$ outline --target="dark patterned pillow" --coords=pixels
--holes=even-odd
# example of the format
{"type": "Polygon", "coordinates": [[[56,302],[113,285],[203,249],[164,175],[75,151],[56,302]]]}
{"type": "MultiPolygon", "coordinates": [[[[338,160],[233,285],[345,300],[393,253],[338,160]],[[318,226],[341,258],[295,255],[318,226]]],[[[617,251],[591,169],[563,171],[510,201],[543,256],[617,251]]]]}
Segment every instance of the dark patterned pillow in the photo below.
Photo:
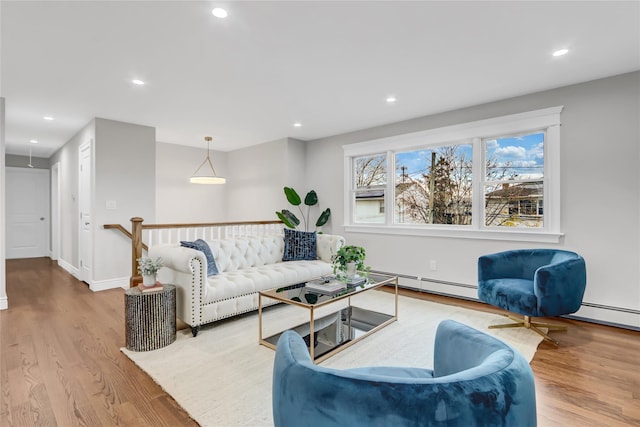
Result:
{"type": "Polygon", "coordinates": [[[306,260],[317,260],[316,242],[317,240],[316,232],[306,232],[288,229],[284,229],[284,248],[283,261],[306,260]]]}
{"type": "Polygon", "coordinates": [[[192,242],[188,241],[180,241],[181,246],[190,248],[198,250],[204,253],[207,260],[207,276],[215,275],[219,273],[216,263],[210,248],[208,244],[202,239],[198,239],[192,242]]]}

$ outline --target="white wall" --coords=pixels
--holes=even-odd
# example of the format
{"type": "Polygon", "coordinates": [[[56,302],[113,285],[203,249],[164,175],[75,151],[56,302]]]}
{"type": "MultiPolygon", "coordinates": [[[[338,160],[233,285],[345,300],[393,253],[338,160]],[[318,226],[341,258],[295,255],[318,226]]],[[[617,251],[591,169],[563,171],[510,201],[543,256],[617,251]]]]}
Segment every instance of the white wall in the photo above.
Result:
{"type": "Polygon", "coordinates": [[[346,234],[347,242],[363,245],[367,250],[368,262],[374,269],[432,279],[453,284],[405,280],[408,285],[448,294],[476,298],[477,258],[482,254],[517,248],[541,246],[527,243],[463,239],[345,233],[340,223],[343,217],[343,145],[363,141],[560,105],[564,105],[561,134],[561,168],[562,230],[565,235],[560,244],[550,246],[577,251],[586,258],[588,281],[584,304],[604,305],[605,308],[583,307],[576,315],[640,327],[640,175],[638,166],[640,159],[640,72],[627,74],[454,111],[313,141],[307,144],[307,183],[327,198],[332,211],[334,233],[346,234]],[[437,271],[429,270],[429,260],[437,261],[437,271]]]}
{"type": "Polygon", "coordinates": [[[225,221],[227,217],[227,200],[228,186],[236,179],[228,176],[227,159],[227,153],[211,150],[211,160],[218,175],[227,178],[228,185],[213,185],[193,184],[188,180],[206,156],[206,144],[200,148],[196,148],[158,142],[156,146],[156,223],[192,223],[225,221]]]}

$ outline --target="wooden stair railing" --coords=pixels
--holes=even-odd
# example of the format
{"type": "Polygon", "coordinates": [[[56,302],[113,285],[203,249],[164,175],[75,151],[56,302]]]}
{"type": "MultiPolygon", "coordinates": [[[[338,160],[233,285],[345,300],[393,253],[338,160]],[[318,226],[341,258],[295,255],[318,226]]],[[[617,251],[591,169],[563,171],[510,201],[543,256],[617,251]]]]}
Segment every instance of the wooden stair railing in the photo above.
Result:
{"type": "MultiPolygon", "coordinates": [[[[143,218],[137,217],[131,218],[132,228],[131,233],[119,224],[105,224],[102,228],[119,230],[127,237],[131,239],[131,270],[130,287],[134,287],[142,281],[142,277],[138,273],[137,264],[137,260],[143,256],[143,250],[148,251],[148,245],[143,242],[143,230],[167,230],[171,237],[171,230],[178,230],[177,235],[180,236],[180,229],[187,229],[186,238],[190,238],[189,230],[194,230],[193,237],[206,237],[207,231],[210,238],[216,237],[220,238],[224,229],[225,238],[230,233],[235,235],[237,226],[255,232],[259,226],[263,231],[270,230],[269,226],[282,226],[283,224],[280,220],[258,221],[247,221],[200,223],[166,224],[143,224],[143,218]]],[[[238,234],[247,235],[243,231],[238,234]]],[[[162,239],[159,233],[158,240],[162,239]]]]}

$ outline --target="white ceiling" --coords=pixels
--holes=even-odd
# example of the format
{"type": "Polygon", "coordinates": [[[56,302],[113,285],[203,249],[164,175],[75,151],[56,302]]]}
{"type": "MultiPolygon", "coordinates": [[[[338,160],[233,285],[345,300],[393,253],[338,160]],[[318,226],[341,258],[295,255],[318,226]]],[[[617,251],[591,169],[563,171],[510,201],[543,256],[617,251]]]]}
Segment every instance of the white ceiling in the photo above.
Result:
{"type": "Polygon", "coordinates": [[[640,2],[536,1],[469,1],[357,1],[237,2],[193,1],[65,2],[1,1],[1,56],[0,95],[6,98],[6,152],[27,155],[31,146],[36,157],[48,157],[95,116],[156,127],[157,141],[202,147],[205,134],[215,137],[211,148],[226,151],[287,137],[310,140],[640,69],[640,2]],[[230,14],[226,19],[213,18],[211,11],[214,6],[224,6],[230,14]],[[551,52],[565,46],[571,51],[563,57],[552,57],[551,52]],[[136,77],[148,83],[140,88],[129,82],[136,77]],[[394,106],[384,102],[388,95],[398,96],[394,106]],[[46,113],[56,118],[50,122],[41,119],[46,113]]]}

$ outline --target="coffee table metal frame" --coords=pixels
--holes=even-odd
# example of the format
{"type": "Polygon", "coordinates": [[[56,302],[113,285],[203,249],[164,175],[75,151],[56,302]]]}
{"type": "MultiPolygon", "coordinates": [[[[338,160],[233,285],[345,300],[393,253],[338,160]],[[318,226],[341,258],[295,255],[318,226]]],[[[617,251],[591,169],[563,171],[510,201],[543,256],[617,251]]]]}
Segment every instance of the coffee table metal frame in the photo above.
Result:
{"type": "MultiPolygon", "coordinates": [[[[314,345],[309,346],[310,357],[314,363],[318,363],[349,347],[364,338],[368,336],[397,320],[398,316],[398,277],[375,273],[369,274],[369,282],[364,287],[360,286],[352,288],[348,288],[347,291],[334,296],[327,300],[311,304],[300,301],[296,301],[286,297],[286,293],[281,292],[282,288],[276,288],[259,292],[258,310],[259,328],[259,344],[275,350],[277,346],[265,339],[270,337],[263,337],[263,298],[267,298],[287,304],[301,307],[309,311],[309,334],[311,343],[313,344],[315,315],[315,311],[320,308],[346,300],[348,309],[355,307],[351,305],[351,297],[355,296],[359,294],[390,285],[394,285],[394,314],[389,316],[388,320],[383,322],[364,333],[346,342],[337,345],[334,349],[327,352],[316,358],[315,356],[314,345]]],[[[368,311],[375,314],[386,314],[368,311]]]]}

